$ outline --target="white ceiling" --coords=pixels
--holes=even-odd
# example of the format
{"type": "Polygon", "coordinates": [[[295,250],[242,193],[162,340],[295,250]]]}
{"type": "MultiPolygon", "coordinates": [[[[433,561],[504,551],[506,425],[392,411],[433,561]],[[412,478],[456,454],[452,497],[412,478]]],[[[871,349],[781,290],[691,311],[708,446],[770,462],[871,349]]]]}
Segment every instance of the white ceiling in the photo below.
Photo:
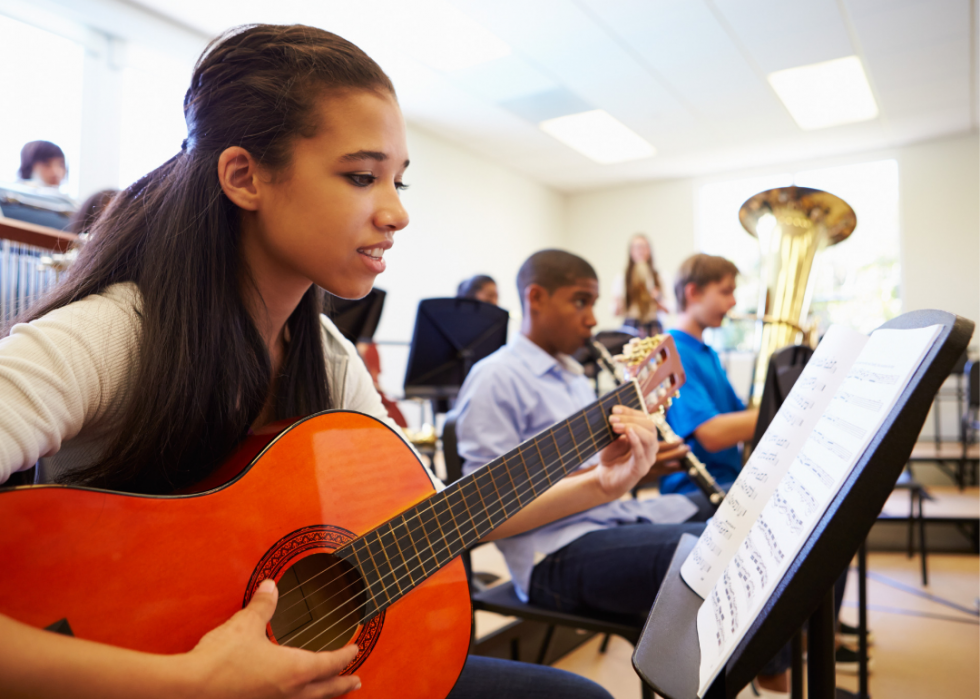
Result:
{"type": "Polygon", "coordinates": [[[320,26],[351,39],[378,60],[394,81],[406,118],[412,123],[562,191],[576,191],[647,179],[679,177],[898,145],[977,128],[976,0],[399,0],[276,0],[136,0],[140,5],[208,35],[246,22],[305,23],[320,26]],[[805,133],[796,125],[767,83],[767,73],[855,54],[862,59],[881,112],[876,120],[805,133]],[[657,147],[656,157],[617,165],[597,165],[538,130],[536,121],[602,107],[657,147]],[[462,70],[442,71],[427,65],[432,47],[460,39],[448,17],[461,12],[512,47],[511,55],[462,70]]]}

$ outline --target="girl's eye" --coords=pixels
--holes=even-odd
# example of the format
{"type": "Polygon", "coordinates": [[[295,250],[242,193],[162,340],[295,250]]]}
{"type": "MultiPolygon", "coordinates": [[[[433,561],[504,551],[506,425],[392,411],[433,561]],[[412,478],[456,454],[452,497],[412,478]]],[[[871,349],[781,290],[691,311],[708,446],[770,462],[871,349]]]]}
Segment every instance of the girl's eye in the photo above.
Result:
{"type": "Polygon", "coordinates": [[[347,174],[348,179],[356,186],[361,187],[366,187],[374,183],[377,178],[371,174],[357,173],[347,174]]]}
{"type": "Polygon", "coordinates": [[[395,182],[395,186],[396,190],[401,191],[407,190],[408,189],[410,185],[406,184],[402,182],[395,182]]]}

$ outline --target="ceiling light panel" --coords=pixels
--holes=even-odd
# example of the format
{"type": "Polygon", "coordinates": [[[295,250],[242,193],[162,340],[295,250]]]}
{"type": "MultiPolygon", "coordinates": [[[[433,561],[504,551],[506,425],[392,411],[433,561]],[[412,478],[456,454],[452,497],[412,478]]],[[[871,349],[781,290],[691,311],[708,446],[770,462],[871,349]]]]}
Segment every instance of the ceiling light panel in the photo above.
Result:
{"type": "Polygon", "coordinates": [[[601,164],[611,164],[651,157],[656,154],[656,149],[647,141],[603,110],[592,110],[585,112],[560,117],[540,122],[539,127],[546,133],[594,161],[601,164]]]}
{"type": "Polygon", "coordinates": [[[768,81],[802,130],[812,130],[874,119],[878,116],[878,108],[860,60],[855,55],[844,58],[773,72],[768,77],[768,81]]]}

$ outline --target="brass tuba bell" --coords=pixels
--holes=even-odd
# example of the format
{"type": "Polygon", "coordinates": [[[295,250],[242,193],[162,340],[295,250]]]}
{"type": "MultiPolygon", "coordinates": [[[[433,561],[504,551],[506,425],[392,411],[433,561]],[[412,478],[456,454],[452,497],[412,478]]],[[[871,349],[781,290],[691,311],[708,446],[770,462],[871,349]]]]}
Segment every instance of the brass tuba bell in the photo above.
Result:
{"type": "Polygon", "coordinates": [[[791,186],[767,190],[751,197],[740,207],[739,218],[744,228],[759,241],[761,256],[761,278],[757,322],[761,329],[755,337],[758,351],[749,405],[757,408],[761,400],[770,356],[777,350],[789,345],[801,343],[814,344],[815,340],[806,322],[813,288],[812,267],[816,254],[825,247],[843,241],[854,231],[857,222],[855,212],[846,202],[834,195],[818,189],[791,186]]]}

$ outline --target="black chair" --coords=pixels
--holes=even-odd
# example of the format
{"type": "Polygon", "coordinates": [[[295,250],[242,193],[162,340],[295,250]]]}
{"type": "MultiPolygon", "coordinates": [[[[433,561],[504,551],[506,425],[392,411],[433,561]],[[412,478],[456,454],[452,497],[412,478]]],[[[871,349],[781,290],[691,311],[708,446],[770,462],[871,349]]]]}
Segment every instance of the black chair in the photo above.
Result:
{"type": "MultiPolygon", "coordinates": [[[[610,634],[618,635],[634,645],[638,642],[645,620],[629,616],[608,614],[588,616],[552,611],[520,600],[512,582],[508,581],[489,587],[485,583],[485,574],[473,573],[469,550],[462,555],[470,584],[472,604],[474,611],[480,610],[540,623],[547,624],[545,635],[536,657],[536,664],[542,664],[546,658],[555,629],[559,626],[589,631],[606,635],[599,650],[606,652],[610,634]]],[[[458,454],[455,424],[456,416],[450,412],[443,427],[442,444],[448,484],[462,478],[462,461],[458,454]]],[[[642,699],[654,699],[653,691],[642,681],[642,699]]],[[[514,660],[519,659],[519,647],[512,645],[512,656],[514,660]]]]}
{"type": "Polygon", "coordinates": [[[966,363],[963,374],[966,378],[966,408],[961,419],[961,435],[963,468],[972,467],[972,474],[964,475],[961,481],[967,481],[973,485],[977,485],[979,468],[977,454],[970,454],[971,450],[976,450],[980,428],[980,362],[974,361],[966,363]]]}

